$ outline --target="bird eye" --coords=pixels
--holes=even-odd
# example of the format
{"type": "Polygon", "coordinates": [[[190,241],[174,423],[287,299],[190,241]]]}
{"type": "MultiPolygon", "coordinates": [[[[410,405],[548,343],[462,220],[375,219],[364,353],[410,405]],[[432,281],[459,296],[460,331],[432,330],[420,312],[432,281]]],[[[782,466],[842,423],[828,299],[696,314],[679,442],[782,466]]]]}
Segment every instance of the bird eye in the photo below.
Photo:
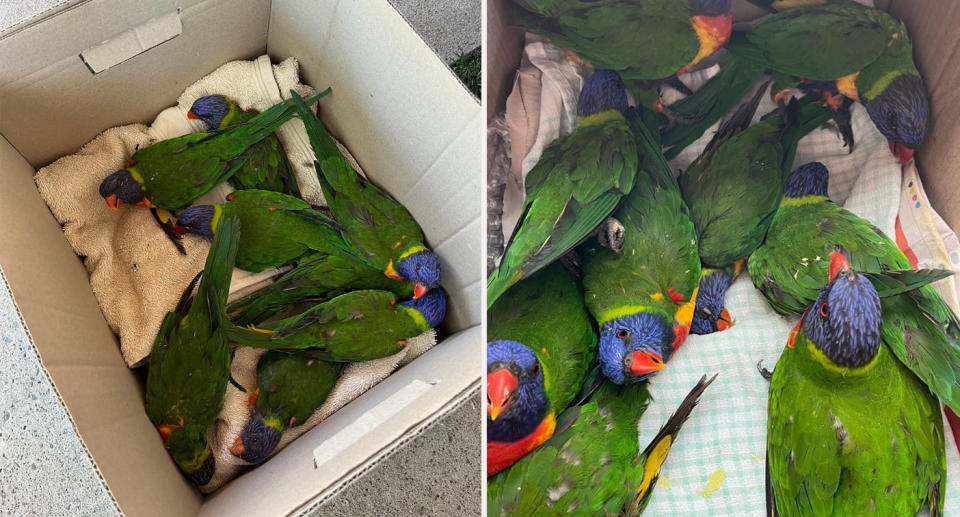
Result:
{"type": "Polygon", "coordinates": [[[257,439],[253,439],[252,442],[252,444],[257,444],[259,440],[257,439]]]}
{"type": "Polygon", "coordinates": [[[530,370],[530,375],[531,377],[535,377],[539,375],[540,371],[540,366],[539,362],[535,362],[533,366],[530,370]]]}
{"type": "Polygon", "coordinates": [[[819,312],[822,317],[827,318],[829,315],[828,305],[826,302],[822,303],[819,309],[819,312]]]}
{"type": "Polygon", "coordinates": [[[701,311],[701,316],[705,317],[703,318],[709,318],[711,315],[712,317],[712,311],[711,311],[707,308],[703,308],[701,311]]]}
{"type": "Polygon", "coordinates": [[[627,338],[630,334],[628,330],[624,329],[619,329],[616,333],[616,337],[623,339],[627,338]]]}

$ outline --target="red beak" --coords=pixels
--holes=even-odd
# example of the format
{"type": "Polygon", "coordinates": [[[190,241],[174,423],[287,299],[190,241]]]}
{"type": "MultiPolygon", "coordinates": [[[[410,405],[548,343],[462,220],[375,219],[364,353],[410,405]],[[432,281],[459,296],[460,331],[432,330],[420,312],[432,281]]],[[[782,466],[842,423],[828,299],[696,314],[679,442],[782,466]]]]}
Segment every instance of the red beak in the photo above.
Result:
{"type": "Polygon", "coordinates": [[[188,233],[188,230],[184,227],[178,224],[176,224],[173,229],[176,233],[180,235],[184,235],[188,233]]]}
{"type": "Polygon", "coordinates": [[[848,261],[841,253],[835,251],[830,254],[831,259],[828,272],[828,282],[832,281],[840,271],[852,268],[851,267],[848,261]]]}
{"type": "Polygon", "coordinates": [[[237,437],[233,444],[229,449],[229,450],[233,455],[238,457],[242,455],[244,449],[241,437],[237,437]]]}
{"type": "Polygon", "coordinates": [[[914,150],[901,143],[890,140],[888,144],[891,151],[898,159],[901,164],[905,164],[912,160],[914,155],[914,150]]]}
{"type": "Polygon", "coordinates": [[[638,351],[633,352],[630,358],[629,364],[630,372],[636,376],[653,373],[664,368],[665,364],[660,355],[653,352],[638,351]]]}
{"type": "Polygon", "coordinates": [[[717,330],[722,331],[727,329],[733,326],[734,324],[726,308],[723,308],[719,316],[717,323],[717,330]]]}
{"type": "Polygon", "coordinates": [[[421,297],[429,291],[429,289],[421,283],[415,282],[413,290],[413,299],[417,299],[421,297]]]}
{"type": "Polygon", "coordinates": [[[512,395],[518,384],[518,379],[506,369],[501,369],[487,375],[487,399],[488,404],[487,411],[488,415],[491,420],[495,420],[512,401],[512,395]]]}
{"type": "Polygon", "coordinates": [[[199,117],[191,110],[187,112],[187,115],[188,119],[199,119],[199,117]]]}
{"type": "Polygon", "coordinates": [[[105,198],[105,200],[109,207],[115,210],[119,208],[122,204],[122,200],[115,194],[111,194],[105,198]]]}

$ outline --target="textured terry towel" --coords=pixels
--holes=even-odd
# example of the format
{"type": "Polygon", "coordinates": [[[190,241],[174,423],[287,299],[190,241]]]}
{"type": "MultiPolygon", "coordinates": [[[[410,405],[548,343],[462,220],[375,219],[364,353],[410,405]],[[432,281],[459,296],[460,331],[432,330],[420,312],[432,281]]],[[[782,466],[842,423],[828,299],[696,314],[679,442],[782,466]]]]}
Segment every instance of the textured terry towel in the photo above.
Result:
{"type": "MultiPolygon", "coordinates": [[[[649,515],[708,516],[762,516],[764,505],[764,464],[768,383],[757,374],[756,363],[762,359],[765,366],[772,369],[798,317],[782,317],[772,310],[744,272],[727,294],[727,306],[737,323],[732,329],[706,336],[690,336],[665,369],[649,384],[654,400],[639,424],[639,442],[644,447],[702,374],[721,373],[701,399],[665,463],[647,511],[649,515]]],[[[853,107],[852,122],[857,143],[853,154],[848,154],[834,128],[819,129],[800,142],[795,165],[819,159],[830,168],[829,193],[834,200],[873,222],[893,239],[901,203],[901,181],[909,194],[911,180],[920,186],[919,179],[908,167],[903,173],[859,103],[853,107]]],[[[530,141],[532,137],[518,134],[523,126],[509,121],[523,120],[522,113],[511,112],[511,106],[522,106],[526,112],[541,112],[539,105],[562,106],[565,118],[575,116],[576,98],[572,104],[545,90],[533,97],[517,83],[511,95],[523,96],[506,108],[511,140],[530,141]]],[[[960,457],[950,432],[945,428],[949,486],[954,486],[960,477],[960,457]]],[[[678,171],[695,158],[716,131],[716,125],[670,163],[678,171]]],[[[699,87],[720,68],[714,67],[680,77],[692,90],[699,87]]],[[[903,230],[923,236],[925,242],[936,242],[937,234],[912,224],[913,219],[901,213],[903,230]]],[[[960,493],[947,489],[945,515],[960,515],[960,493]]],[[[582,75],[567,67],[563,55],[554,68],[567,71],[567,81],[582,81],[582,75]]],[[[921,263],[941,264],[925,247],[916,250],[921,263]]],[[[954,279],[945,279],[936,285],[950,305],[956,303],[944,286],[954,279]]],[[[767,97],[757,112],[762,115],[774,107],[767,97]]],[[[663,97],[668,104],[679,96],[667,88],[663,97]]],[[[540,123],[545,127],[555,127],[560,118],[540,123]]],[[[504,213],[504,231],[508,233],[507,217],[504,213]]]]}
{"type": "MultiPolygon", "coordinates": [[[[243,109],[265,109],[289,97],[290,88],[305,96],[315,94],[314,88],[299,83],[298,62],[292,58],[273,66],[266,55],[255,60],[228,62],[184,91],[177,105],[161,112],[150,127],[135,124],[109,129],[82,148],[78,153],[61,158],[38,172],[35,179],[41,194],[60,224],[76,253],[84,257],[92,287],[108,323],[120,337],[122,355],[129,366],[136,366],[146,359],[164,314],[173,309],[182,292],[196,273],[202,270],[210,242],[197,236],[187,236],[183,241],[188,255],[180,255],[146,210],[127,206],[115,211],[108,208],[99,195],[98,187],[103,178],[123,166],[137,147],[204,129],[202,123],[188,119],[185,114],[197,97],[220,92],[233,98],[243,109]]],[[[404,351],[383,359],[348,365],[327,401],[305,424],[285,433],[278,450],[390,374],[395,369],[411,361],[437,343],[434,330],[412,339],[404,351]]],[[[211,492],[239,473],[242,462],[226,450],[249,420],[245,394],[230,385],[227,392],[224,410],[209,434],[219,465],[225,465],[202,491],[211,492]]],[[[300,119],[294,118],[277,131],[296,173],[301,192],[311,204],[325,206],[313,166],[314,156],[300,119]]],[[[234,270],[230,299],[235,300],[268,284],[279,271],[273,268],[257,274],[234,270]]],[[[261,352],[241,348],[232,367],[232,376],[252,393],[256,383],[256,362],[261,352]]],[[[223,203],[231,188],[225,182],[198,200],[196,204],[223,203]]],[[[363,172],[348,150],[338,143],[348,160],[359,172],[363,172]]]]}

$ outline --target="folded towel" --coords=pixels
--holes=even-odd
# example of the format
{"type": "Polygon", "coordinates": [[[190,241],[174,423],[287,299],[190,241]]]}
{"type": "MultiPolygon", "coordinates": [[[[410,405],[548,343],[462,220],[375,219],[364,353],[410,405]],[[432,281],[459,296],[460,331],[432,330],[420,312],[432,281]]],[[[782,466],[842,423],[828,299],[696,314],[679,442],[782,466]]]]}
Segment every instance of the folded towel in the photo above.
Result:
{"type": "MultiPolygon", "coordinates": [[[[253,61],[236,61],[227,63],[186,89],[176,105],[161,112],[150,126],[135,124],[108,129],[73,155],[66,156],[39,170],[35,178],[41,195],[63,227],[65,235],[77,254],[84,257],[92,288],[108,324],[120,338],[121,353],[129,366],[139,366],[148,356],[164,314],[174,308],[183,290],[203,267],[210,242],[191,234],[182,239],[187,255],[180,255],[146,209],[127,207],[110,210],[97,191],[102,178],[123,167],[138,147],[205,129],[202,123],[185,117],[194,100],[204,95],[220,93],[231,97],[241,108],[263,110],[289,97],[291,88],[306,98],[316,93],[312,87],[299,83],[299,64],[293,57],[273,66],[266,54],[253,61]]],[[[410,340],[406,348],[398,354],[378,360],[348,365],[324,405],[306,423],[285,433],[278,450],[436,343],[436,334],[432,330],[410,340]]],[[[209,493],[242,471],[243,462],[227,451],[248,421],[247,394],[229,386],[223,411],[209,434],[218,462],[217,475],[202,490],[209,493]]],[[[313,166],[314,155],[301,120],[294,118],[279,129],[277,133],[293,167],[303,197],[314,206],[326,206],[313,166]]],[[[256,274],[235,269],[232,279],[230,301],[236,300],[270,283],[284,269],[272,268],[256,274]]],[[[236,352],[231,376],[251,393],[256,386],[256,363],[263,351],[242,348],[236,352]]],[[[201,197],[195,204],[223,203],[232,188],[225,182],[201,197]]],[[[364,173],[349,151],[338,142],[341,151],[356,170],[364,173]]]]}

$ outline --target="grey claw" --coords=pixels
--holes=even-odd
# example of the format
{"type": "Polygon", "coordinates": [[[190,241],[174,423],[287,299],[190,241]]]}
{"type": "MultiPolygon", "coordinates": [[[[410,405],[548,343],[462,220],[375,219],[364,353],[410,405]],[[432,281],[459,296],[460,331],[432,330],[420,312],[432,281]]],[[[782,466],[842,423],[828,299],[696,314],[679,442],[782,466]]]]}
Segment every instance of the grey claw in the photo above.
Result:
{"type": "Polygon", "coordinates": [[[759,360],[757,364],[757,368],[760,374],[765,380],[770,381],[774,371],[766,369],[762,365],[763,360],[759,360]]]}

